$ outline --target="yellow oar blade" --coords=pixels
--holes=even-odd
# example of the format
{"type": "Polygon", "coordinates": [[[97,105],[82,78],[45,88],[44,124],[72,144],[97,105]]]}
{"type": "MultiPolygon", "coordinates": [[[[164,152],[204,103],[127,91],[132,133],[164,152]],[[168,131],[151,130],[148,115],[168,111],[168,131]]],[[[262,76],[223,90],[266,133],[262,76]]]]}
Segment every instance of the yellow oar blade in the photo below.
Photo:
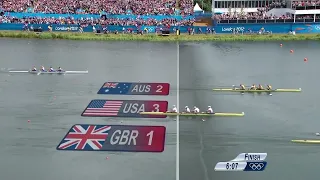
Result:
{"type": "Polygon", "coordinates": [[[320,140],[291,140],[291,142],[298,143],[315,144],[320,144],[320,140]]]}
{"type": "Polygon", "coordinates": [[[160,112],[142,112],[139,114],[146,115],[159,115],[176,116],[213,116],[228,117],[232,117],[232,116],[236,117],[240,117],[245,115],[245,113],[244,112],[240,113],[229,113],[221,112],[217,112],[213,114],[203,113],[196,113],[198,114],[192,113],[172,113],[166,112],[168,113],[160,112]]]}
{"type": "Polygon", "coordinates": [[[300,92],[303,90],[300,88],[296,89],[276,89],[275,92],[300,92]]]}

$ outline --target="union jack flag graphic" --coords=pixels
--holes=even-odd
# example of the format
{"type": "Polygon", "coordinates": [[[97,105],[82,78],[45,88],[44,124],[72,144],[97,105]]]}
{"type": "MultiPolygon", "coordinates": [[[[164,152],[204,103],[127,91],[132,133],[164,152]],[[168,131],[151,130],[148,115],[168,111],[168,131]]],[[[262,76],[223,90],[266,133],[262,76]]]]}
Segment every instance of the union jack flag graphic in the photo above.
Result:
{"type": "Polygon", "coordinates": [[[116,88],[119,83],[106,82],[103,86],[103,88],[116,88]]]}
{"type": "Polygon", "coordinates": [[[99,125],[74,125],[69,131],[62,141],[60,143],[57,148],[57,150],[65,150],[86,151],[91,151],[100,150],[102,147],[107,138],[109,130],[111,129],[111,126],[99,125]]]}

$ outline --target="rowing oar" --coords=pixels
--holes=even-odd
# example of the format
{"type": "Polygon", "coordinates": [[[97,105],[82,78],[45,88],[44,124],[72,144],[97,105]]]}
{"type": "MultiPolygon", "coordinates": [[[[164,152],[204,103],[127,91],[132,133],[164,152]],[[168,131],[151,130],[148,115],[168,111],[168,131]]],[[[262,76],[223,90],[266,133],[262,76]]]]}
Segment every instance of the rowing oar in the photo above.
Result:
{"type": "MultiPolygon", "coordinates": [[[[235,87],[240,87],[238,86],[232,85],[233,89],[235,87]]],[[[269,95],[272,96],[272,93],[270,91],[269,95]]],[[[241,92],[242,96],[244,93],[245,92],[241,92]]],[[[267,91],[266,93],[268,93],[267,91]]],[[[261,92],[260,91],[260,93],[261,93],[261,92]]]]}
{"type": "MultiPolygon", "coordinates": [[[[234,87],[241,87],[238,85],[231,85],[234,87]]],[[[246,87],[251,87],[251,85],[243,85],[246,87]]]]}
{"type": "Polygon", "coordinates": [[[36,74],[39,75],[41,74],[41,71],[40,71],[36,74]]]}

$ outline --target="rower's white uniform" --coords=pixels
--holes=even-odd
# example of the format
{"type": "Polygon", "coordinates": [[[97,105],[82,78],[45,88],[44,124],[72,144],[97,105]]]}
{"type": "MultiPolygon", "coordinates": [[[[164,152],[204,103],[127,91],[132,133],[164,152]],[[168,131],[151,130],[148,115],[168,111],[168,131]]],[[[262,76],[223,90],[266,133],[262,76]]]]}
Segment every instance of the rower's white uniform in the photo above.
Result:
{"type": "Polygon", "coordinates": [[[46,71],[43,65],[41,68],[42,71],[46,71]]]}
{"type": "Polygon", "coordinates": [[[50,66],[50,71],[53,72],[55,70],[51,67],[50,66]]]}
{"type": "Polygon", "coordinates": [[[213,108],[212,110],[211,106],[208,106],[207,114],[208,113],[213,113],[213,108]]]}
{"type": "Polygon", "coordinates": [[[184,112],[189,113],[191,112],[188,106],[187,107],[186,105],[185,110],[184,112]]]}
{"type": "Polygon", "coordinates": [[[177,113],[178,111],[175,105],[173,105],[172,112],[177,113]]]}
{"type": "Polygon", "coordinates": [[[32,71],[37,71],[36,67],[33,67],[32,71]]]}
{"type": "Polygon", "coordinates": [[[63,71],[61,67],[60,68],[59,66],[58,71],[63,71]]]}
{"type": "Polygon", "coordinates": [[[193,112],[196,113],[200,113],[200,111],[198,107],[194,106],[194,108],[193,112]]]}

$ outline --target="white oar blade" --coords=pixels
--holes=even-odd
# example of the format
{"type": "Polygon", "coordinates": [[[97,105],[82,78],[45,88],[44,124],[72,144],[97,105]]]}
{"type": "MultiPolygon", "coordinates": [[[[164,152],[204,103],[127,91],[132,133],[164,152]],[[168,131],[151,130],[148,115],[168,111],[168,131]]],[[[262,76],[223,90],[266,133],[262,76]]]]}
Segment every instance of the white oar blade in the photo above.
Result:
{"type": "Polygon", "coordinates": [[[9,71],[9,73],[28,73],[30,71],[9,71]]]}
{"type": "Polygon", "coordinates": [[[56,71],[52,72],[44,71],[9,71],[9,73],[30,73],[39,75],[42,74],[86,74],[88,73],[88,69],[87,71],[60,71],[62,72],[56,71]]]}
{"type": "Polygon", "coordinates": [[[89,72],[87,71],[65,71],[65,73],[74,74],[86,74],[89,72]]]}

